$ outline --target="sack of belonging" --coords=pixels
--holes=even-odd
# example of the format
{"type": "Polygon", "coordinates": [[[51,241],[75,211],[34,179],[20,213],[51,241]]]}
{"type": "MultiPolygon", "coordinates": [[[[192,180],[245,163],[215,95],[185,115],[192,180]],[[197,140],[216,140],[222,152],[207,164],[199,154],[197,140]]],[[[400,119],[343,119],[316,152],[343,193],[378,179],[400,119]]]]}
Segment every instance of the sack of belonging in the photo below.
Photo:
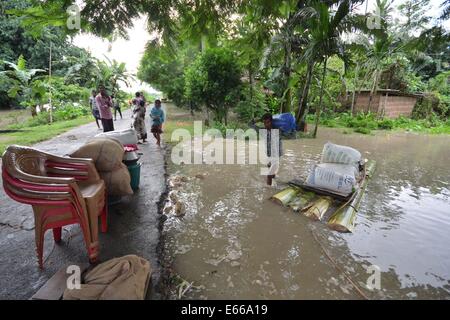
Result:
{"type": "Polygon", "coordinates": [[[115,169],[111,171],[99,171],[100,178],[104,180],[106,188],[108,195],[115,196],[121,196],[132,195],[133,191],[130,184],[131,180],[130,174],[128,168],[123,163],[119,163],[121,164],[115,169]]]}
{"type": "Polygon", "coordinates": [[[306,181],[306,185],[346,196],[353,192],[356,182],[357,170],[353,165],[349,164],[320,163],[322,164],[315,165],[312,171],[309,175],[306,181]]]}
{"type": "Polygon", "coordinates": [[[138,144],[137,133],[134,129],[130,128],[131,129],[113,131],[102,133],[97,134],[95,137],[104,138],[112,138],[117,139],[120,143],[124,145],[127,144],[138,144]]]}
{"type": "Polygon", "coordinates": [[[83,158],[89,158],[93,160],[98,171],[111,171],[121,167],[124,154],[124,149],[120,142],[116,140],[107,138],[95,138],[84,145],[70,155],[70,157],[83,158]]]}
{"type": "Polygon", "coordinates": [[[348,164],[352,165],[357,169],[359,168],[359,164],[361,160],[361,153],[357,150],[351,147],[334,144],[330,142],[328,142],[324,145],[321,162],[324,163],[331,163],[348,164]]]}
{"type": "Polygon", "coordinates": [[[142,300],[144,299],[152,271],[149,263],[146,259],[133,255],[126,255],[126,256],[115,258],[100,264],[85,274],[80,289],[66,289],[63,296],[63,300],[142,300]]]}

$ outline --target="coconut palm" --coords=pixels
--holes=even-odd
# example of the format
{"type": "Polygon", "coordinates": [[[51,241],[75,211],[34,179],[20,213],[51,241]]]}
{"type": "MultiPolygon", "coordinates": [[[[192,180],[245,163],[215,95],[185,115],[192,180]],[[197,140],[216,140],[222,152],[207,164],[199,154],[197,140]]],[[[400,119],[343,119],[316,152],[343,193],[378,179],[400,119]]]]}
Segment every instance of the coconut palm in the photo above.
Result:
{"type": "Polygon", "coordinates": [[[327,61],[330,56],[337,55],[346,62],[344,51],[344,44],[341,38],[342,34],[352,28],[352,22],[348,19],[351,8],[352,1],[347,0],[343,1],[334,1],[334,7],[328,3],[316,1],[310,3],[296,14],[296,19],[306,18],[307,42],[300,60],[306,63],[307,67],[307,74],[302,96],[297,116],[297,121],[301,121],[306,113],[306,100],[315,64],[322,64],[322,75],[320,93],[319,104],[316,110],[316,123],[313,135],[315,137],[317,133],[317,128],[322,106],[323,99],[325,78],[327,71],[327,61]],[[332,9],[336,6],[336,10],[332,9]]]}

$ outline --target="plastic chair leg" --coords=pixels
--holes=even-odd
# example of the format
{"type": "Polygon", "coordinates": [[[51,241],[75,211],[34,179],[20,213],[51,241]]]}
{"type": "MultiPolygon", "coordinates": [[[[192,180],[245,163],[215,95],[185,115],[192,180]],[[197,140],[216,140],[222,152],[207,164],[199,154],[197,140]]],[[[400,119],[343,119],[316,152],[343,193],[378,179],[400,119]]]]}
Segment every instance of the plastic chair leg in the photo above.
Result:
{"type": "Polygon", "coordinates": [[[108,208],[107,202],[105,200],[105,205],[102,211],[102,213],[100,217],[101,219],[101,231],[102,233],[106,233],[108,228],[107,224],[108,208]]]}
{"type": "Polygon", "coordinates": [[[42,269],[43,269],[43,255],[44,235],[44,230],[36,230],[35,238],[36,242],[36,249],[38,261],[39,268],[42,269]]]}
{"type": "Polygon", "coordinates": [[[54,240],[57,244],[58,243],[61,241],[62,231],[62,227],[58,227],[60,228],[53,228],[53,234],[54,240]]]}

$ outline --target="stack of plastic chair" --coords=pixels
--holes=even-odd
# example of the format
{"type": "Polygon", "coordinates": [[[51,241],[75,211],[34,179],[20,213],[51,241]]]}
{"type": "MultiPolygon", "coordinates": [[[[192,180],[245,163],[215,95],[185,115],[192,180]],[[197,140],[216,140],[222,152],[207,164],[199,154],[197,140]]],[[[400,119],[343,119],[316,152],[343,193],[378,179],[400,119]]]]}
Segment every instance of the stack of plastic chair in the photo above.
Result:
{"type": "Polygon", "coordinates": [[[99,249],[98,238],[98,218],[101,217],[101,232],[107,232],[107,202],[104,182],[100,178],[91,159],[69,158],[56,156],[31,148],[13,145],[8,147],[2,158],[2,169],[3,185],[6,193],[13,199],[22,203],[31,205],[34,211],[35,223],[35,236],[39,266],[43,269],[43,253],[44,235],[47,230],[52,229],[55,242],[60,242],[62,227],[73,224],[79,224],[82,230],[85,243],[91,264],[96,261],[99,249]]]}

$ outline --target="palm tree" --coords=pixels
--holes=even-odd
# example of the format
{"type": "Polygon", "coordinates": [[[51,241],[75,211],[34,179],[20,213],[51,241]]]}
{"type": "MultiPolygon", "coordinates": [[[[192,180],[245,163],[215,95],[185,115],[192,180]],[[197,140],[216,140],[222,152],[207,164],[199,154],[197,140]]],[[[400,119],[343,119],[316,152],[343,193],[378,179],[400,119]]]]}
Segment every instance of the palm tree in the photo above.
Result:
{"type": "Polygon", "coordinates": [[[351,5],[352,1],[346,0],[342,1],[333,1],[337,7],[336,11],[332,11],[333,7],[326,3],[322,2],[312,2],[297,13],[298,18],[303,17],[308,17],[307,22],[307,31],[308,29],[307,44],[301,58],[307,65],[307,74],[300,105],[297,115],[297,121],[302,120],[306,112],[306,102],[315,63],[316,64],[322,64],[322,77],[321,82],[319,104],[316,110],[316,121],[313,136],[315,137],[317,133],[318,124],[322,108],[325,79],[327,71],[327,59],[333,55],[337,55],[346,62],[346,58],[344,54],[344,44],[341,38],[342,33],[348,30],[353,26],[347,18],[351,10],[351,5]]]}

